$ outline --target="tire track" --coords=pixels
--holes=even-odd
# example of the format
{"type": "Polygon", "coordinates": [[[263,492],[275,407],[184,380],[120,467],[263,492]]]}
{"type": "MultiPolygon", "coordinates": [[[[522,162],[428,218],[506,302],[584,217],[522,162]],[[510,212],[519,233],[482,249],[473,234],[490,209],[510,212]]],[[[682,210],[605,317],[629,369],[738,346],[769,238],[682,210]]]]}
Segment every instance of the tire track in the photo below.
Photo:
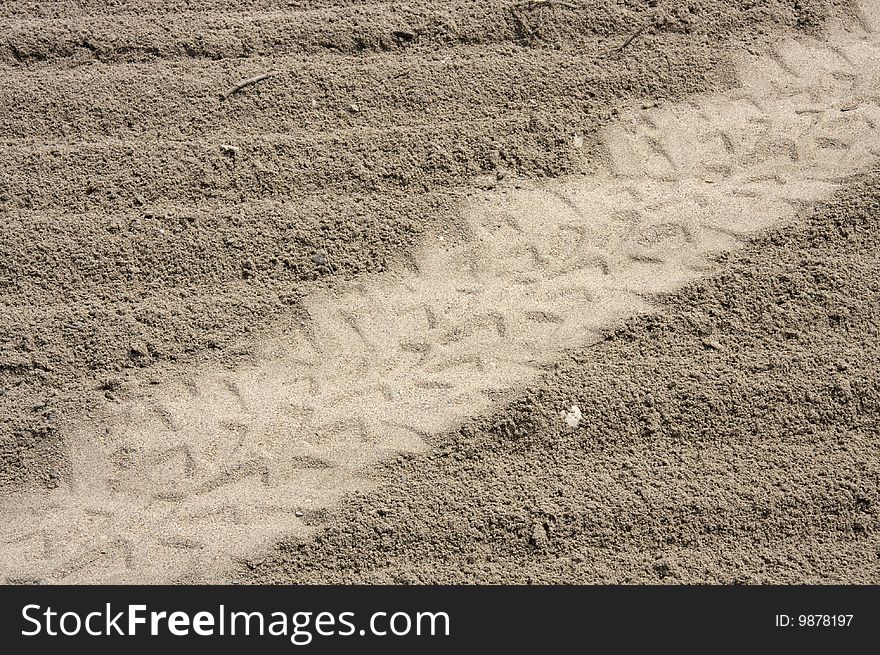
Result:
{"type": "Polygon", "coordinates": [[[649,297],[671,291],[712,270],[712,255],[737,247],[751,234],[796,218],[797,209],[832,192],[843,177],[875,166],[880,154],[880,39],[876,9],[862,20],[872,31],[835,31],[827,44],[811,39],[784,41],[773,57],[741,64],[741,87],[723,95],[697,97],[683,104],[632,113],[605,131],[605,169],[596,175],[492,193],[464,209],[467,238],[435,233],[416,255],[412,269],[383,276],[370,276],[335,290],[313,294],[303,301],[295,329],[264,339],[257,362],[231,370],[209,367],[121,402],[100,419],[82,424],[71,436],[72,479],[54,492],[6,497],[0,507],[0,569],[8,581],[77,582],[161,582],[218,580],[233,561],[288,535],[309,535],[321,510],[346,493],[370,489],[369,467],[396,453],[426,451],[435,437],[469,415],[487,410],[500,396],[532,381],[567,349],[598,339],[601,330],[620,318],[653,308],[649,297]]]}

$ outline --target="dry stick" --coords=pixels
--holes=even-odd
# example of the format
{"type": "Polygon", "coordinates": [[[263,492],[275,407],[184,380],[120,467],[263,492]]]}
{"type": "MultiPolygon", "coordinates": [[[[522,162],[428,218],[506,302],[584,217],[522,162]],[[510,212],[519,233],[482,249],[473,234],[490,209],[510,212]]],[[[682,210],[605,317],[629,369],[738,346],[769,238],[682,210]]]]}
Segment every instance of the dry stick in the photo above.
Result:
{"type": "Polygon", "coordinates": [[[625,42],[616,49],[617,52],[621,52],[623,50],[628,46],[641,34],[646,30],[650,23],[651,22],[646,22],[633,33],[625,42]]]}
{"type": "Polygon", "coordinates": [[[621,45],[611,49],[603,51],[598,54],[593,56],[592,58],[597,59],[602,58],[611,54],[623,52],[622,51],[627,47],[652,24],[653,20],[646,22],[642,25],[625,40],[621,45]]]}
{"type": "Polygon", "coordinates": [[[585,7],[583,5],[553,0],[528,0],[530,1],[516,3],[511,6],[514,9],[525,9],[530,10],[545,7],[556,6],[571,9],[580,9],[585,7]]]}
{"type": "Polygon", "coordinates": [[[278,74],[278,71],[269,71],[244,80],[234,86],[224,93],[220,94],[221,100],[225,100],[234,94],[249,86],[253,85],[274,75],[278,74]]]}

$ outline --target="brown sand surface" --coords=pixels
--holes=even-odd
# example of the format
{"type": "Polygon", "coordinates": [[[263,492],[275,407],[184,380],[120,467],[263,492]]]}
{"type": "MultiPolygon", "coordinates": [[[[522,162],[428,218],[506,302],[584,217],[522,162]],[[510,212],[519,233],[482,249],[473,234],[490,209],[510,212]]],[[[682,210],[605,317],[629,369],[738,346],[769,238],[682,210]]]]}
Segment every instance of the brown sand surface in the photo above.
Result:
{"type": "Polygon", "coordinates": [[[168,3],[161,20],[148,3],[109,9],[101,3],[4,6],[0,18],[9,36],[0,60],[4,178],[0,178],[4,257],[0,363],[2,387],[0,574],[9,582],[354,581],[876,581],[877,545],[874,541],[876,389],[873,382],[872,236],[880,137],[878,14],[867,4],[854,20],[850,5],[816,2],[457,3],[453,4],[297,3],[289,6],[168,3]]]}
{"type": "Polygon", "coordinates": [[[492,185],[498,176],[546,176],[588,168],[597,131],[627,105],[680,98],[728,79],[724,62],[731,47],[759,47],[783,29],[814,31],[843,4],[822,0],[614,2],[594,0],[575,10],[564,7],[511,8],[511,2],[410,3],[405,7],[373,2],[294,2],[281,9],[269,1],[45,2],[10,0],[0,6],[0,262],[0,486],[55,485],[65,477],[65,417],[111,396],[142,368],[209,357],[238,358],[237,341],[295,304],[306,282],[376,272],[401,263],[424,230],[452,221],[462,185],[492,185]],[[240,81],[270,70],[278,74],[221,102],[220,95],[240,81]],[[607,55],[645,23],[651,23],[622,53],[607,55]],[[583,136],[587,157],[571,145],[574,136],[583,136]]]}
{"type": "Polygon", "coordinates": [[[492,583],[880,583],[880,299],[880,173],[858,180],[799,224],[754,241],[744,252],[724,258],[720,274],[666,298],[662,314],[632,319],[594,346],[572,351],[532,389],[490,416],[468,424],[430,454],[402,457],[383,469],[379,490],[347,501],[313,542],[289,542],[242,567],[241,578],[249,582],[492,583]],[[576,431],[568,427],[556,409],[576,404],[583,414],[576,431]]]}

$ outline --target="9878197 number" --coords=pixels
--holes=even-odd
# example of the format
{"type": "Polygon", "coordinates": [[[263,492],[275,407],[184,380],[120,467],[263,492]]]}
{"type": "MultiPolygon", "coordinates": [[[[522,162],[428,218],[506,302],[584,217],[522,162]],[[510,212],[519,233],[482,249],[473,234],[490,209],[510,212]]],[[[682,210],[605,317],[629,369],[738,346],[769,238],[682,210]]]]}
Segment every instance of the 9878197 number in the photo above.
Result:
{"type": "Polygon", "coordinates": [[[776,627],[850,627],[854,616],[853,614],[801,614],[796,616],[784,614],[777,614],[776,617],[776,627]]]}

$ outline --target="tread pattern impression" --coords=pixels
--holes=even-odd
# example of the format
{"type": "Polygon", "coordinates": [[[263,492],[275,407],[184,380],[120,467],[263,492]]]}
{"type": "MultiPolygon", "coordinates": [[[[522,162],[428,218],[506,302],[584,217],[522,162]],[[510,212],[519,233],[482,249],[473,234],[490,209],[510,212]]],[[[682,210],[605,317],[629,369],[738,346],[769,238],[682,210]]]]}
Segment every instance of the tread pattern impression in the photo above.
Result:
{"type": "Polygon", "coordinates": [[[231,561],[289,535],[307,535],[320,520],[320,511],[349,492],[369,489],[369,467],[396,453],[424,451],[435,436],[534,378],[566,349],[591,342],[603,326],[650,307],[650,295],[668,292],[711,270],[713,255],[739,246],[743,237],[793,219],[798,207],[830,195],[842,177],[875,165],[880,153],[880,47],[877,16],[864,16],[860,31],[834,33],[827,42],[805,39],[784,41],[770,57],[742,64],[740,88],[723,95],[695,97],[686,103],[633,113],[606,130],[607,168],[598,174],[536,187],[496,191],[465,209],[466,235],[434,235],[415,257],[409,271],[361,279],[357,284],[308,297],[290,326],[264,342],[256,362],[236,369],[203,368],[180,380],[148,388],[115,405],[109,415],[86,422],[70,439],[73,473],[68,484],[51,492],[10,497],[0,504],[0,574],[8,582],[162,582],[218,580],[231,561]]]}

